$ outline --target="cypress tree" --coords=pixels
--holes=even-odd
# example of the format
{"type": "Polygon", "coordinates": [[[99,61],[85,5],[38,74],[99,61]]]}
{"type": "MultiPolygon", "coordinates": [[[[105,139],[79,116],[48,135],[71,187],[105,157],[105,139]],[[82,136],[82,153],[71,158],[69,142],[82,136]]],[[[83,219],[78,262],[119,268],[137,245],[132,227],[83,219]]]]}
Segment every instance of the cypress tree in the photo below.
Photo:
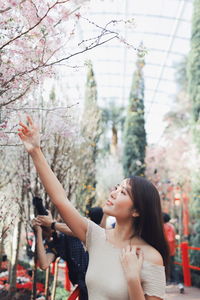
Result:
{"type": "Polygon", "coordinates": [[[143,68],[145,64],[144,59],[138,56],[136,64],[136,71],[134,72],[132,84],[129,98],[129,102],[125,121],[124,130],[124,144],[123,163],[124,173],[126,177],[134,174],[135,175],[143,176],[145,171],[145,167],[144,162],[145,158],[146,138],[145,126],[144,113],[144,85],[143,68]]]}
{"type": "Polygon", "coordinates": [[[98,143],[101,133],[101,113],[97,101],[97,87],[94,73],[92,64],[90,61],[88,64],[88,71],[87,76],[85,97],[84,108],[82,122],[82,136],[84,137],[84,141],[81,147],[81,156],[80,154],[82,169],[82,185],[81,189],[79,202],[83,202],[81,203],[82,208],[84,203],[88,209],[95,202],[96,190],[96,163],[98,152],[98,143]]]}
{"type": "MultiPolygon", "coordinates": [[[[189,57],[188,73],[189,85],[189,92],[193,105],[193,118],[195,123],[200,122],[200,0],[195,0],[193,9],[192,26],[191,45],[191,49],[189,57]]],[[[199,145],[199,150],[200,148],[200,143],[199,145]]]]}

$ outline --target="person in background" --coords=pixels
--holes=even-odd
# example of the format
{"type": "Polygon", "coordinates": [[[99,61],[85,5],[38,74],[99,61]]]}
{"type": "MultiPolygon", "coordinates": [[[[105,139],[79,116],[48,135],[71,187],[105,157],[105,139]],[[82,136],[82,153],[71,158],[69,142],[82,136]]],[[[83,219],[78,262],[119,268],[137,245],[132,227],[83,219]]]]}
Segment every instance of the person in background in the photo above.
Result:
{"type": "MultiPolygon", "coordinates": [[[[165,235],[169,245],[170,255],[169,272],[169,276],[168,280],[169,284],[173,284],[177,283],[177,276],[175,267],[175,263],[176,245],[176,231],[174,226],[171,222],[170,224],[170,215],[166,213],[163,213],[164,229],[165,235]]],[[[180,292],[180,293],[184,293],[184,287],[182,283],[179,283],[178,285],[180,292]]]]}
{"type": "MultiPolygon", "coordinates": [[[[32,221],[37,237],[37,249],[38,261],[40,268],[44,270],[48,268],[52,262],[54,262],[57,257],[61,257],[67,264],[69,272],[69,278],[73,285],[78,285],[80,292],[79,300],[88,300],[88,294],[85,282],[85,275],[87,270],[88,264],[88,252],[84,250],[84,248],[81,241],[75,237],[74,237],[72,232],[69,228],[65,223],[60,223],[53,219],[51,214],[48,210],[48,216],[43,215],[39,215],[32,221]],[[43,242],[43,235],[46,234],[46,231],[50,232],[49,238],[53,234],[53,238],[48,239],[46,242],[47,249],[43,242]],[[60,233],[58,236],[55,231],[59,231],[60,233]]],[[[98,225],[102,225],[101,221],[105,222],[104,221],[102,207],[94,207],[89,209],[89,218],[98,225]]]]}

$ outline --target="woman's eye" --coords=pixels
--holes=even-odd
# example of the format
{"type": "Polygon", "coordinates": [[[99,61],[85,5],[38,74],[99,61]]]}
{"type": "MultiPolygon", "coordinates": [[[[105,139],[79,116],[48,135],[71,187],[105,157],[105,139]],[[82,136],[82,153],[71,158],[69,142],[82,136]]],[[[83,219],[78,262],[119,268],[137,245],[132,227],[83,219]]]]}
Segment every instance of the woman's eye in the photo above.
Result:
{"type": "Polygon", "coordinates": [[[123,195],[127,195],[126,194],[122,189],[121,192],[123,195]]]}

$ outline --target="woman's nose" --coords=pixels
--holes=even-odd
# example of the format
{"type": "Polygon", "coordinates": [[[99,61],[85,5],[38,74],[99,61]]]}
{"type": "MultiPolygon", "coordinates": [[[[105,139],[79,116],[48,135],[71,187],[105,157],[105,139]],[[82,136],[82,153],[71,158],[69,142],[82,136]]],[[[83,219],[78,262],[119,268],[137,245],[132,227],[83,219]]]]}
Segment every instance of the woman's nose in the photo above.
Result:
{"type": "Polygon", "coordinates": [[[112,190],[110,194],[111,198],[115,198],[116,196],[116,190],[112,190]]]}

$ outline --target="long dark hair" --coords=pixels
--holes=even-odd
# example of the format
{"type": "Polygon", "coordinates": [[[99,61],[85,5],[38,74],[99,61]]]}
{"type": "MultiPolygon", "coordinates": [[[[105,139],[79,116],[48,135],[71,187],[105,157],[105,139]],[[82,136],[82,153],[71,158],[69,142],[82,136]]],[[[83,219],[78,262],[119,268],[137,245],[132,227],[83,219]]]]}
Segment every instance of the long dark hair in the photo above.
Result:
{"type": "Polygon", "coordinates": [[[138,176],[134,176],[129,178],[129,182],[131,187],[131,198],[133,199],[134,207],[139,214],[139,216],[134,218],[134,231],[135,235],[139,236],[150,245],[154,247],[161,254],[167,272],[168,268],[169,256],[169,246],[164,234],[163,218],[162,216],[160,196],[155,186],[150,182],[144,178],[138,176]]]}

